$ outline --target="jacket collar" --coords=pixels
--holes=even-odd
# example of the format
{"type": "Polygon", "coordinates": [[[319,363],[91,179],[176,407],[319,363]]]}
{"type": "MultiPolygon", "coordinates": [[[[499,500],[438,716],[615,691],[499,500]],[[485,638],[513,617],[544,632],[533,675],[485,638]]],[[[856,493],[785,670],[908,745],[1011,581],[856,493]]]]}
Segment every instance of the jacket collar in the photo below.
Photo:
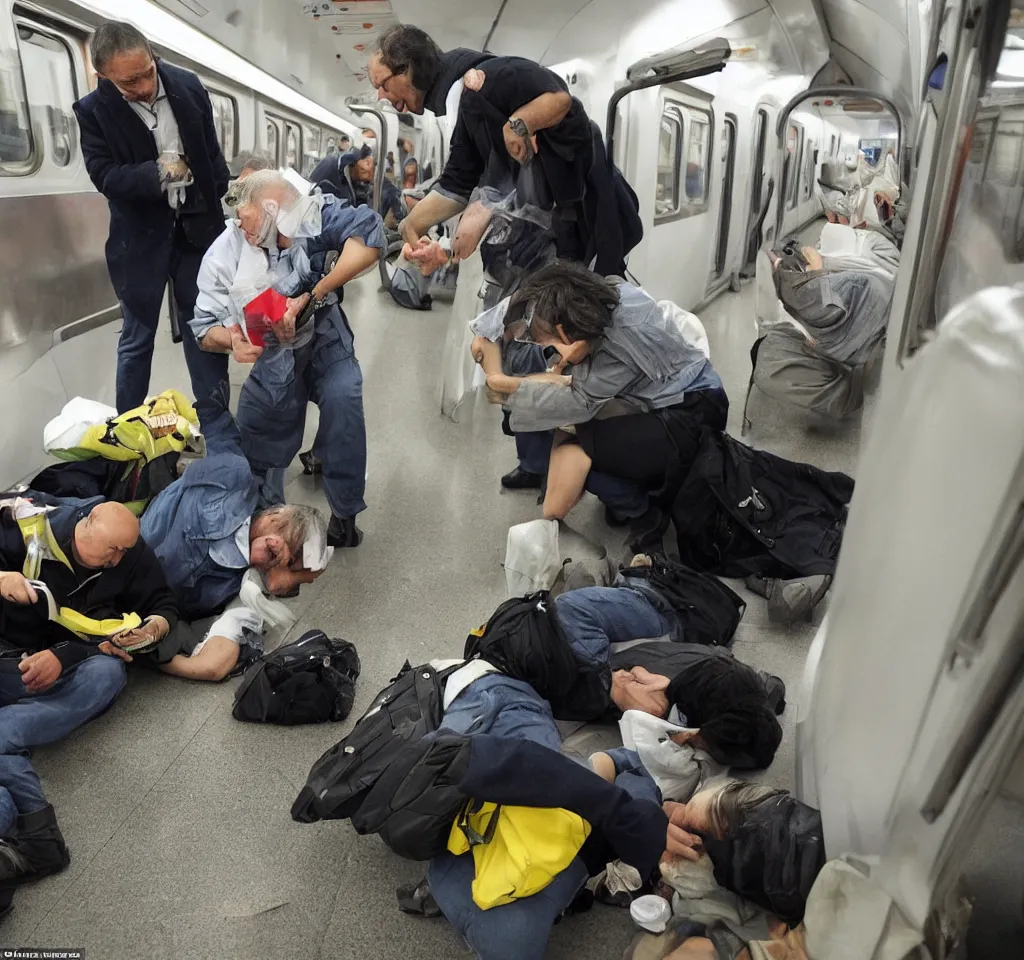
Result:
{"type": "Polygon", "coordinates": [[[484,53],[466,48],[457,48],[442,55],[442,66],[438,78],[425,95],[424,106],[436,116],[446,115],[446,101],[449,89],[469,70],[493,58],[491,54],[484,53]]]}

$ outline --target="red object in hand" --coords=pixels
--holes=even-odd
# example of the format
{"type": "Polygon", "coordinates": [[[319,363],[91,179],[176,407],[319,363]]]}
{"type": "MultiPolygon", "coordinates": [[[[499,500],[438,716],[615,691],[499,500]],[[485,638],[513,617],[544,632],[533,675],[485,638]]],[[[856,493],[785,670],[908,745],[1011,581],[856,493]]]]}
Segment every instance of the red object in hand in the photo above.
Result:
{"type": "Polygon", "coordinates": [[[266,332],[271,329],[270,325],[282,321],[287,309],[287,298],[272,289],[268,289],[248,303],[244,310],[247,337],[253,345],[261,347],[265,346],[264,339],[266,332]]]}

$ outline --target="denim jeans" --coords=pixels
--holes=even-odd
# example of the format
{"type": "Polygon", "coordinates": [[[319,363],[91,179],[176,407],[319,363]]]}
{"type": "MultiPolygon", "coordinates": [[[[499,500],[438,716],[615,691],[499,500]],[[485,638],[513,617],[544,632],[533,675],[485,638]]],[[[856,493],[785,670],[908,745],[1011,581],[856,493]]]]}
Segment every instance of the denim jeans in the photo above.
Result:
{"type": "MultiPolygon", "coordinates": [[[[204,253],[194,247],[180,234],[176,237],[170,263],[170,275],[178,316],[181,320],[182,343],[194,398],[201,401],[208,397],[221,381],[228,381],[228,358],[226,354],[204,352],[199,346],[188,324],[194,313],[198,293],[197,277],[204,253]]],[[[122,413],[142,404],[149,394],[167,388],[161,384],[151,391],[150,384],[154,344],[159,322],[164,288],[161,280],[161,286],[144,306],[136,302],[132,310],[122,301],[123,323],[117,349],[116,404],[118,412],[122,413]]]]}
{"type": "Polygon", "coordinates": [[[99,654],[64,670],[55,684],[43,693],[31,694],[25,690],[16,658],[0,658],[0,836],[7,836],[18,815],[37,811],[47,805],[39,779],[30,762],[29,753],[33,748],[57,742],[107,709],[124,687],[126,680],[125,666],[119,659],[99,654]]]}
{"type": "MultiPolygon", "coordinates": [[[[446,918],[473,950],[478,960],[543,960],[553,925],[571,904],[587,880],[589,874],[581,858],[577,857],[543,890],[529,897],[483,911],[472,899],[472,884],[475,874],[473,855],[468,853],[458,857],[445,853],[430,861],[427,877],[431,892],[446,918]]],[[[638,799],[648,799],[660,804],[657,788],[651,777],[617,754],[630,751],[616,751],[616,784],[638,799]]]]}
{"type": "Polygon", "coordinates": [[[312,452],[322,461],[324,490],[333,514],[349,518],[367,509],[364,501],[367,454],[361,371],[354,353],[354,340],[339,306],[322,309],[316,316],[314,339],[300,349],[268,348],[258,359],[239,396],[237,420],[243,448],[261,490],[261,507],[284,502],[284,473],[301,448],[308,402],[315,402],[320,410],[320,421],[312,452]]]}

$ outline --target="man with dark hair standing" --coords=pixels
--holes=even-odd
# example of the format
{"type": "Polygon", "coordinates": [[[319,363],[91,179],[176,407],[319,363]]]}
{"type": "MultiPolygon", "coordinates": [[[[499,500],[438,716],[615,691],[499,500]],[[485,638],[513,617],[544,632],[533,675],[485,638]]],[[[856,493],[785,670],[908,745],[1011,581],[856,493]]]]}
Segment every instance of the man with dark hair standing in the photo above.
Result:
{"type": "MultiPolygon", "coordinates": [[[[402,223],[402,234],[413,246],[427,230],[464,210],[476,186],[519,187],[522,171],[535,166],[529,202],[550,211],[557,256],[592,264],[600,275],[623,274],[626,255],[643,235],[636,197],[618,172],[608,164],[600,131],[556,74],[532,61],[516,57],[498,57],[462,48],[444,53],[425,32],[414,26],[398,25],[382,33],[367,71],[379,97],[392,103],[399,111],[422,114],[426,108],[438,116],[445,116],[452,132],[448,162],[428,195],[402,223]],[[473,83],[463,82],[468,71],[472,71],[473,83]]],[[[468,255],[457,235],[453,249],[457,257],[468,255]]]]}
{"type": "Polygon", "coordinates": [[[217,138],[209,95],[195,75],[156,59],[148,39],[129,23],[109,22],[100,26],[90,41],[90,56],[100,80],[97,89],[73,105],[79,122],[83,154],[90,177],[110,206],[110,231],[106,251],[110,277],[123,311],[123,325],[118,347],[116,403],[119,413],[140,405],[148,395],[154,342],[165,288],[169,279],[180,322],[185,357],[200,418],[217,385],[227,377],[227,356],[202,352],[189,329],[197,294],[196,277],[206,250],[223,229],[222,199],[228,187],[229,172],[217,138]]]}

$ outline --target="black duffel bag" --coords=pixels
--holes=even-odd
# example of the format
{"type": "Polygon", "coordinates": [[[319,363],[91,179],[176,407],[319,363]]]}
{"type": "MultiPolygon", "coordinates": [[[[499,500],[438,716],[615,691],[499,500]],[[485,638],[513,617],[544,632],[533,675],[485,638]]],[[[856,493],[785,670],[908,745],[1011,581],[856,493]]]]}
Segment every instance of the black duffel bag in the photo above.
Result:
{"type": "Polygon", "coordinates": [[[320,629],[306,632],[296,641],[265,654],[247,668],[236,690],[232,715],[239,721],[294,725],[344,720],[349,714],[354,701],[355,682],[360,672],[360,661],[355,646],[345,640],[328,638],[320,629]]]}

